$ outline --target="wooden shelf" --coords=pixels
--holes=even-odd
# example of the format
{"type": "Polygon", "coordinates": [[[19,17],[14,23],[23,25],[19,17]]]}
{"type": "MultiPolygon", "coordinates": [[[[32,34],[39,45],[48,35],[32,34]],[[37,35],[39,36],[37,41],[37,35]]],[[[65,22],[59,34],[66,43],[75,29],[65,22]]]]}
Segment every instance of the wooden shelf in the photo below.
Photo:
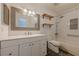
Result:
{"type": "Polygon", "coordinates": [[[45,26],[49,26],[50,28],[53,24],[44,23],[43,26],[44,27],[45,26]]]}
{"type": "Polygon", "coordinates": [[[45,13],[42,15],[44,20],[44,17],[48,17],[50,21],[52,17],[53,18],[55,17],[50,15],[49,15],[45,13]]]}
{"type": "MultiPolygon", "coordinates": [[[[54,18],[54,16],[49,15],[45,13],[42,15],[43,19],[46,17],[48,17],[48,19],[45,19],[51,21],[51,18],[54,18]]],[[[45,26],[49,26],[50,28],[53,24],[46,22],[48,23],[43,23],[42,26],[44,27],[45,26]]]]}

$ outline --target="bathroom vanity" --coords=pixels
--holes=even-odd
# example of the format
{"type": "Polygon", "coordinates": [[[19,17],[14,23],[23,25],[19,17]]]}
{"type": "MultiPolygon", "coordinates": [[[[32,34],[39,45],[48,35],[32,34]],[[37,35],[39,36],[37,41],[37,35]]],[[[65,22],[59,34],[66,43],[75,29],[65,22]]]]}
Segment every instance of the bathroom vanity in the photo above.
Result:
{"type": "Polygon", "coordinates": [[[47,37],[45,35],[39,34],[37,34],[35,35],[21,36],[14,36],[6,37],[2,38],[4,37],[0,38],[0,55],[3,56],[43,56],[47,54],[47,37]]]}

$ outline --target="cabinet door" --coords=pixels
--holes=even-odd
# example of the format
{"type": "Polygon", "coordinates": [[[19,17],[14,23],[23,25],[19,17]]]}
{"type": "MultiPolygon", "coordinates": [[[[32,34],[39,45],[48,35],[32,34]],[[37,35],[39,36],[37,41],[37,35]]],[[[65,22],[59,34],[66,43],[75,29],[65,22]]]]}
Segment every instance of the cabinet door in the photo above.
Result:
{"type": "Polygon", "coordinates": [[[40,43],[39,45],[40,41],[36,42],[38,41],[35,42],[32,42],[32,49],[31,47],[32,51],[32,56],[40,56],[40,43]]]}
{"type": "Polygon", "coordinates": [[[41,56],[45,56],[47,53],[47,43],[44,39],[42,42],[41,40],[41,56]]]}
{"type": "Polygon", "coordinates": [[[20,45],[20,56],[31,56],[31,44],[29,43],[24,44],[20,45]]]}
{"type": "Polygon", "coordinates": [[[1,56],[18,56],[18,46],[11,46],[13,47],[2,48],[1,51],[1,56]]]}

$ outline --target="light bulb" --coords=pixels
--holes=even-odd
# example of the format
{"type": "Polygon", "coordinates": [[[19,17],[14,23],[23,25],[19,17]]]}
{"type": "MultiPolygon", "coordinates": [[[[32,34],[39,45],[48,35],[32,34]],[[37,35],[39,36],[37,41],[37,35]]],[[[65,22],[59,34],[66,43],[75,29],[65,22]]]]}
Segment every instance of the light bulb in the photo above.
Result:
{"type": "Polygon", "coordinates": [[[29,11],[29,15],[30,14],[33,12],[29,11]]]}
{"type": "Polygon", "coordinates": [[[22,10],[26,13],[27,11],[27,9],[22,10]]]}
{"type": "Polygon", "coordinates": [[[26,15],[28,10],[27,9],[23,9],[23,14],[26,15]]]}
{"type": "Polygon", "coordinates": [[[32,14],[35,15],[35,12],[33,10],[32,14]]]}

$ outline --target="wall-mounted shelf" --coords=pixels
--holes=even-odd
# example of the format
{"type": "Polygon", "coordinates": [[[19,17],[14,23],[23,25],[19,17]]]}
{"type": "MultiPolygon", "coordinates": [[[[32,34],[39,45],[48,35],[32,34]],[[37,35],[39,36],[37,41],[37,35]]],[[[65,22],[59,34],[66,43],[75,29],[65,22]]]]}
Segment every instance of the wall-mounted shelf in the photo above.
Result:
{"type": "Polygon", "coordinates": [[[50,28],[53,24],[44,23],[43,26],[44,27],[45,26],[49,26],[50,28]]]}
{"type": "Polygon", "coordinates": [[[43,27],[48,26],[50,28],[53,24],[51,22],[52,20],[51,19],[55,17],[48,14],[44,13],[42,16],[44,20],[45,23],[42,24],[43,27]],[[46,18],[45,19],[45,17],[46,17],[46,18]]]}
{"type": "Polygon", "coordinates": [[[42,15],[44,20],[44,17],[48,17],[50,21],[52,17],[53,18],[55,17],[50,15],[49,15],[45,13],[42,15]]]}

